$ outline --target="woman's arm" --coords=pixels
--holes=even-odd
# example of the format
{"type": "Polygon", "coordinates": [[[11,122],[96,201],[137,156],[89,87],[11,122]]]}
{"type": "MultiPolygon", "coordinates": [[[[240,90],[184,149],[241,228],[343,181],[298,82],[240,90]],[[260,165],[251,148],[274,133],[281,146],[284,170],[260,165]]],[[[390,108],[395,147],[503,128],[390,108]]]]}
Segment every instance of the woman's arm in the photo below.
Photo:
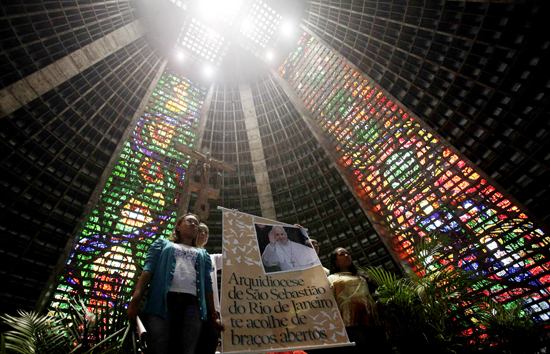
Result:
{"type": "Polygon", "coordinates": [[[369,289],[369,294],[374,297],[378,288],[378,285],[368,274],[361,270],[359,270],[357,274],[359,276],[365,280],[367,285],[368,291],[369,289]]]}
{"type": "Polygon", "coordinates": [[[216,311],[214,303],[214,296],[212,284],[212,280],[210,274],[212,267],[212,260],[210,256],[206,250],[202,250],[204,257],[204,266],[205,288],[205,298],[208,320],[217,331],[223,331],[224,327],[221,322],[219,315],[216,311]]]}
{"type": "Polygon", "coordinates": [[[130,302],[127,310],[127,314],[130,321],[135,321],[140,309],[140,302],[155,272],[162,252],[168,241],[163,239],[159,238],[150,246],[145,262],[143,271],[139,279],[131,301],[130,302]]]}
{"type": "Polygon", "coordinates": [[[215,309],[213,296],[214,296],[213,292],[206,292],[205,297],[207,308],[208,319],[214,328],[218,331],[224,331],[225,329],[223,324],[222,324],[218,314],[215,309]]]}
{"type": "Polygon", "coordinates": [[[146,291],[150,281],[152,278],[152,273],[146,270],[142,272],[142,273],[139,279],[134,292],[133,297],[129,304],[127,311],[127,314],[130,321],[135,321],[138,314],[140,310],[140,306],[141,300],[146,291]]]}

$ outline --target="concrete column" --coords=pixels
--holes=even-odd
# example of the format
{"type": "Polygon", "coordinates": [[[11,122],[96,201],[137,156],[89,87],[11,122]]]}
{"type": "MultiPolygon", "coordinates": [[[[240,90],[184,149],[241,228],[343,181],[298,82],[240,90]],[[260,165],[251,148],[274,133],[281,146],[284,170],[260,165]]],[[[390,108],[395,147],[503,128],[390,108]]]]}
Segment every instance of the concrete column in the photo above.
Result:
{"type": "Polygon", "coordinates": [[[260,204],[263,217],[276,220],[276,215],[275,208],[267,170],[259,128],[250,85],[247,83],[241,83],[239,87],[244,115],[245,124],[250,148],[252,161],[256,183],[259,195],[260,204]]]}
{"type": "Polygon", "coordinates": [[[14,112],[25,105],[80,73],[132,42],[143,36],[145,29],[139,20],[137,20],[89,44],[59,60],[16,82],[1,90],[0,91],[0,117],[4,117],[14,112]]]}

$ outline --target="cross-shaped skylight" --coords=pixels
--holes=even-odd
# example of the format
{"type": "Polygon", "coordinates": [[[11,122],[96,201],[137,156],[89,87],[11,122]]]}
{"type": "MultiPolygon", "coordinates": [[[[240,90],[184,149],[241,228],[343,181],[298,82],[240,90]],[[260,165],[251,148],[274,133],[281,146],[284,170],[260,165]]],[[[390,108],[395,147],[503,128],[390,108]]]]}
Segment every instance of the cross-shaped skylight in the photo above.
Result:
{"type": "Polygon", "coordinates": [[[232,43],[237,44],[257,57],[268,58],[273,55],[271,51],[279,40],[279,27],[282,17],[276,11],[261,0],[197,0],[192,3],[188,0],[169,0],[177,4],[182,1],[184,7],[187,2],[188,11],[175,48],[175,55],[180,60],[191,60],[196,63],[205,61],[220,68],[223,59],[227,54],[232,43]]]}

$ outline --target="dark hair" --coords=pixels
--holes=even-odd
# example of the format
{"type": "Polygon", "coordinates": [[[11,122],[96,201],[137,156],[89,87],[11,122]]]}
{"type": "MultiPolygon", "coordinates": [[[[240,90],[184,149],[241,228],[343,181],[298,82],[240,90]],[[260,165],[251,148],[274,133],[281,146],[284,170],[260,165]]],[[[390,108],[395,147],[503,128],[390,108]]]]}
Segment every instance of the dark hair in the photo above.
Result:
{"type": "Polygon", "coordinates": [[[201,230],[202,229],[206,229],[206,233],[208,237],[209,235],[209,229],[207,225],[205,223],[201,222],[199,224],[199,231],[197,235],[193,240],[193,246],[195,247],[204,249],[204,246],[198,246],[197,244],[198,235],[200,234],[201,230]]]}
{"type": "MultiPolygon", "coordinates": [[[[338,250],[340,249],[344,249],[345,250],[343,247],[339,247],[337,248],[331,252],[330,257],[330,274],[334,274],[340,272],[340,270],[336,262],[338,250]]],[[[354,275],[357,275],[357,269],[353,263],[352,261],[351,265],[348,270],[350,272],[354,275]]]]}
{"type": "MultiPolygon", "coordinates": [[[[193,216],[200,222],[198,215],[191,213],[187,213],[178,218],[177,220],[172,233],[169,238],[169,241],[177,243],[178,241],[179,243],[180,237],[179,233],[177,230],[180,225],[186,216],[193,216]]],[[[196,246],[196,236],[192,243],[195,248],[196,246]]]]}

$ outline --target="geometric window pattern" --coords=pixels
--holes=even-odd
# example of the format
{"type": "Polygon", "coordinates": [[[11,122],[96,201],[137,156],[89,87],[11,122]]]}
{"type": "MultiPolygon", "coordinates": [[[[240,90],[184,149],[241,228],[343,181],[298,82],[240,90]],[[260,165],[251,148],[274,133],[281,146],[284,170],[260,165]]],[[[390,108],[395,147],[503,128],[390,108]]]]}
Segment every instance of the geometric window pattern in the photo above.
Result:
{"type": "Polygon", "coordinates": [[[375,232],[361,208],[339,173],[337,167],[312,133],[306,123],[277,80],[270,75],[265,75],[251,83],[254,103],[277,220],[291,224],[299,223],[308,227],[310,235],[315,235],[321,249],[320,259],[325,265],[329,263],[329,252],[338,247],[345,247],[359,264],[382,267],[388,270],[397,270],[397,266],[391,255],[375,232]]]}
{"type": "MultiPolygon", "coordinates": [[[[212,98],[208,104],[209,108],[206,112],[206,121],[201,146],[202,151],[210,151],[213,157],[233,165],[238,172],[234,173],[222,172],[219,199],[210,202],[210,216],[208,220],[208,225],[210,229],[210,239],[208,245],[209,252],[222,252],[222,212],[215,208],[219,205],[228,208],[234,208],[255,215],[261,215],[261,210],[251,153],[245,122],[245,117],[238,84],[213,84],[212,89],[212,98]]],[[[192,195],[189,208],[193,207],[196,196],[192,195]]]]}
{"type": "Polygon", "coordinates": [[[457,155],[454,148],[434,136],[433,131],[417,118],[404,112],[399,102],[394,102],[381,91],[377,84],[364,77],[326,47],[304,32],[298,43],[296,51],[290,54],[278,73],[289,82],[320,125],[335,144],[343,162],[354,174],[374,219],[385,234],[389,235],[396,254],[405,260],[412,255],[415,244],[436,229],[452,236],[455,244],[439,265],[480,271],[486,277],[472,290],[481,291],[496,301],[505,304],[520,298],[525,306],[532,310],[537,320],[549,320],[550,240],[533,220],[509,200],[486,178],[480,175],[478,167],[457,155]]]}
{"type": "Polygon", "coordinates": [[[67,307],[66,300],[76,293],[87,300],[89,311],[97,312],[112,306],[119,297],[129,295],[134,286],[137,269],[141,269],[149,246],[159,237],[167,238],[174,227],[179,199],[188,165],[188,157],[174,149],[175,144],[182,144],[193,147],[200,112],[207,88],[195,85],[190,81],[167,69],[163,74],[130,137],[124,144],[123,150],[99,198],[98,202],[87,221],[62,274],[51,306],[64,311],[67,307]]]}
{"type": "Polygon", "coordinates": [[[185,10],[187,10],[187,5],[181,0],[169,0],[172,2],[177,6],[185,10]]]}
{"type": "Polygon", "coordinates": [[[216,57],[220,55],[220,51],[224,42],[224,37],[221,36],[213,30],[208,28],[198,21],[192,18],[187,28],[187,30],[182,41],[181,36],[183,32],[180,35],[179,41],[184,48],[187,48],[209,61],[213,63],[215,61],[216,57]]]}
{"type": "Polygon", "coordinates": [[[256,0],[252,5],[251,9],[243,23],[240,32],[250,39],[261,48],[265,48],[274,32],[282,17],[282,16],[278,14],[272,9],[260,0],[256,0]]]}

